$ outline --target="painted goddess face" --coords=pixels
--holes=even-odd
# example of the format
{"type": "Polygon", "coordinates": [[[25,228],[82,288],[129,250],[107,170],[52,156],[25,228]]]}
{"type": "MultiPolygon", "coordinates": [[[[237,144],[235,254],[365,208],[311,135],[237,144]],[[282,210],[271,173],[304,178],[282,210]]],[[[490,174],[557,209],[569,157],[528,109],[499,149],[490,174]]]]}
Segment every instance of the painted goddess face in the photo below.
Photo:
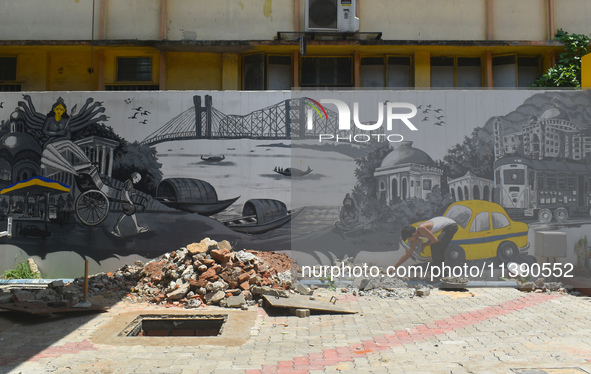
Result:
{"type": "Polygon", "coordinates": [[[57,121],[61,120],[62,115],[66,112],[65,108],[60,104],[61,105],[57,105],[53,110],[55,114],[55,118],[57,121]]]}

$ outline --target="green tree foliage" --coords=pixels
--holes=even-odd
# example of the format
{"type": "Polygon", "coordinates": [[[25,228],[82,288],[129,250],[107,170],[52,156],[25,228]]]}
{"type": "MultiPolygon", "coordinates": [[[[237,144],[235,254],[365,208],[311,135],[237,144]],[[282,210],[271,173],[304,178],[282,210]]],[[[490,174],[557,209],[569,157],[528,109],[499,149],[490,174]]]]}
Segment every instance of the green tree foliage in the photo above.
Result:
{"type": "Polygon", "coordinates": [[[589,43],[591,39],[585,35],[577,34],[570,34],[562,29],[558,29],[553,39],[564,43],[564,51],[560,54],[555,66],[548,69],[548,71],[535,81],[531,87],[581,87],[581,58],[588,53],[589,43]]]}

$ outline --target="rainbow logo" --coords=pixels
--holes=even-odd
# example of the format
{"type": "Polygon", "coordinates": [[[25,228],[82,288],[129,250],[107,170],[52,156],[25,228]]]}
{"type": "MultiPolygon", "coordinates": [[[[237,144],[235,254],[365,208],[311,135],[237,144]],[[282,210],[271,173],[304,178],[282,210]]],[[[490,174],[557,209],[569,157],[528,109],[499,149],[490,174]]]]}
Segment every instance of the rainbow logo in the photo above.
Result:
{"type": "Polygon", "coordinates": [[[320,118],[322,119],[322,114],[323,112],[324,113],[324,117],[327,123],[328,121],[328,117],[325,108],[318,102],[310,98],[306,97],[303,98],[309,101],[304,102],[316,111],[320,118]],[[320,109],[322,112],[321,114],[320,109]]]}

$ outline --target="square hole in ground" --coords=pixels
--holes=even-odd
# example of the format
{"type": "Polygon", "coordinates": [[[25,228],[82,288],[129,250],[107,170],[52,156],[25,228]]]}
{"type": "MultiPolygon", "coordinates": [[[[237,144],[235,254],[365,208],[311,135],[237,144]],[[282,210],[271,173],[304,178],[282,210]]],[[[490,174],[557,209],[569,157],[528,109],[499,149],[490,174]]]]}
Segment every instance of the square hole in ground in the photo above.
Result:
{"type": "Polygon", "coordinates": [[[227,315],[189,315],[177,314],[173,315],[155,314],[149,315],[138,315],[124,330],[119,333],[119,336],[132,337],[214,337],[220,335],[227,319],[227,315]]]}
{"type": "Polygon", "coordinates": [[[112,310],[97,317],[105,323],[98,324],[96,328],[92,328],[91,340],[97,344],[103,344],[125,346],[141,345],[146,346],[194,346],[210,345],[219,346],[240,346],[248,340],[258,314],[256,309],[245,311],[214,307],[208,307],[209,310],[186,310],[167,308],[140,309],[136,310],[132,309],[120,312],[112,310]],[[154,326],[148,326],[151,322],[146,323],[148,330],[148,336],[136,332],[136,336],[128,336],[135,331],[141,331],[144,326],[138,323],[143,320],[171,319],[175,323],[177,332],[167,326],[158,330],[167,330],[167,337],[163,331],[158,338],[149,335],[154,326]],[[189,329],[180,329],[180,327],[188,325],[183,320],[203,320],[212,322],[204,325],[200,322],[188,324],[189,329]],[[218,330],[217,335],[203,336],[204,333],[214,334],[208,330],[218,330]],[[202,331],[190,336],[188,331],[179,330],[190,330],[192,334],[194,329],[202,331]],[[224,323],[219,327],[221,319],[224,323]],[[174,335],[187,333],[187,335],[174,335]]]}

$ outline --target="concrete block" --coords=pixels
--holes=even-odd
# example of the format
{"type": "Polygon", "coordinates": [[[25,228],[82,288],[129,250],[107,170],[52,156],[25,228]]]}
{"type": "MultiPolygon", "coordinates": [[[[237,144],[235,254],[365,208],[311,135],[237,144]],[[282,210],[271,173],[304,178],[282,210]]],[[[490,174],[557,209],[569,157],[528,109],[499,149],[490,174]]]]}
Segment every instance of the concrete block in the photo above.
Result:
{"type": "Polygon", "coordinates": [[[303,295],[310,295],[314,292],[311,289],[304,285],[300,283],[296,283],[294,289],[297,292],[303,295]]]}
{"type": "Polygon", "coordinates": [[[226,307],[233,308],[240,308],[241,306],[246,304],[246,302],[245,298],[243,294],[241,294],[237,296],[233,296],[226,298],[226,307]]]}
{"type": "Polygon", "coordinates": [[[267,295],[279,297],[285,297],[285,298],[289,297],[289,293],[285,290],[281,289],[276,289],[266,286],[254,286],[250,288],[250,290],[253,294],[262,295],[267,295]]]}
{"type": "Polygon", "coordinates": [[[430,294],[430,290],[431,289],[427,288],[416,289],[416,296],[420,296],[422,297],[429,296],[430,294]]]}
{"type": "Polygon", "coordinates": [[[295,315],[300,318],[309,317],[310,315],[310,310],[308,309],[296,309],[295,311],[295,315]]]}
{"type": "Polygon", "coordinates": [[[35,299],[35,295],[31,292],[27,291],[17,291],[15,292],[14,293],[14,301],[17,302],[22,302],[28,300],[33,300],[35,299]]]}
{"type": "Polygon", "coordinates": [[[64,282],[61,280],[56,280],[49,283],[48,288],[53,288],[62,287],[64,286],[64,282]]]}
{"type": "Polygon", "coordinates": [[[567,244],[566,233],[558,231],[535,231],[535,255],[543,257],[567,257],[567,244]]]}

